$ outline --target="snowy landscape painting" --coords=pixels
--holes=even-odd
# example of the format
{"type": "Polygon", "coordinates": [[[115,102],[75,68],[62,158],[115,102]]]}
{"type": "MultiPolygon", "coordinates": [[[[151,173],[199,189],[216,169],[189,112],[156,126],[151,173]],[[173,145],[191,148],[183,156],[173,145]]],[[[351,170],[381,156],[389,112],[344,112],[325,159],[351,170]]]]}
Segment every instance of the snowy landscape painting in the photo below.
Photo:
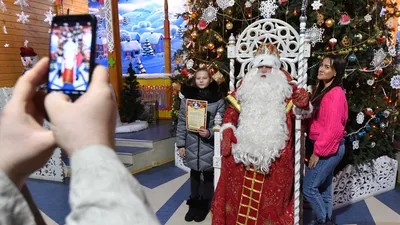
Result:
{"type": "MultiPolygon", "coordinates": [[[[137,73],[164,73],[164,0],[123,0],[118,4],[121,46],[122,66],[122,70],[123,74],[127,73],[130,61],[137,73]]],[[[168,2],[169,6],[170,33],[171,39],[171,56],[174,56],[175,51],[182,48],[182,33],[185,28],[185,20],[181,17],[177,19],[176,15],[185,11],[186,4],[186,0],[175,0],[168,2]]],[[[107,66],[107,48],[106,29],[104,5],[98,2],[89,1],[89,12],[97,16],[98,20],[98,28],[96,46],[96,62],[103,65],[107,66]]],[[[171,58],[171,65],[173,63],[171,58]]]]}

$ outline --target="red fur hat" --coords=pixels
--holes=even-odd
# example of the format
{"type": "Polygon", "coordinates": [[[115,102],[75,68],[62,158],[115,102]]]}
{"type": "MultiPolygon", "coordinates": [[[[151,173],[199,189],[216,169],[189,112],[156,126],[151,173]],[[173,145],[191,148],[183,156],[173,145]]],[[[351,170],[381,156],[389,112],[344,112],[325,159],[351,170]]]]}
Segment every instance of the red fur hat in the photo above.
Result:
{"type": "Polygon", "coordinates": [[[30,57],[35,56],[37,55],[33,48],[31,47],[21,47],[20,49],[20,53],[21,57],[30,57]]]}

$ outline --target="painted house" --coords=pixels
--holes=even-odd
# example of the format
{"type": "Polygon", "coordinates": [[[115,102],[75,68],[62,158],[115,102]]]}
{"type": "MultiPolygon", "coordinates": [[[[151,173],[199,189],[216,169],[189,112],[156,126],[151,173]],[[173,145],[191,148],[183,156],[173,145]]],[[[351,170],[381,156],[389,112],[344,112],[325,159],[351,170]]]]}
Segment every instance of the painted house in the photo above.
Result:
{"type": "Polygon", "coordinates": [[[136,41],[140,42],[141,38],[141,35],[137,32],[130,32],[130,35],[132,40],[136,40],[136,41]]]}
{"type": "Polygon", "coordinates": [[[101,59],[107,57],[108,53],[107,44],[107,39],[104,37],[98,37],[96,41],[96,58],[101,59]]]}
{"type": "Polygon", "coordinates": [[[141,46],[139,42],[135,40],[131,41],[125,41],[121,42],[121,46],[122,56],[125,56],[124,60],[129,60],[135,57],[135,56],[140,54],[141,50],[141,46]]]}
{"type": "Polygon", "coordinates": [[[146,32],[141,35],[141,39],[140,41],[142,48],[147,39],[148,39],[154,51],[154,53],[157,53],[164,52],[164,37],[162,33],[146,32]]]}

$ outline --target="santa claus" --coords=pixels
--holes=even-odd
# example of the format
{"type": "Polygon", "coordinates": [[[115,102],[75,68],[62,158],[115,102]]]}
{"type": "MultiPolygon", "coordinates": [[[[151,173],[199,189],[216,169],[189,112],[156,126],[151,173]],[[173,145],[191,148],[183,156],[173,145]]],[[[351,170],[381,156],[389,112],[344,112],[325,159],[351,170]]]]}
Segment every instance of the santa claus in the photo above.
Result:
{"type": "Polygon", "coordinates": [[[74,76],[76,75],[76,69],[78,49],[78,44],[74,41],[72,32],[68,32],[67,37],[67,39],[63,46],[63,58],[64,56],[63,64],[64,62],[62,73],[63,84],[73,84],[74,80],[74,76]]]}
{"type": "Polygon", "coordinates": [[[293,224],[293,191],[294,169],[293,128],[294,114],[292,110],[294,106],[311,112],[308,93],[303,89],[297,89],[295,83],[287,72],[281,69],[281,63],[278,50],[272,44],[263,44],[258,49],[253,62],[253,68],[243,79],[239,86],[228,98],[231,104],[226,111],[221,129],[222,139],[221,148],[223,157],[222,162],[221,174],[213,200],[212,210],[213,216],[212,220],[214,225],[224,225],[243,224],[247,225],[276,224],[293,224]]]}

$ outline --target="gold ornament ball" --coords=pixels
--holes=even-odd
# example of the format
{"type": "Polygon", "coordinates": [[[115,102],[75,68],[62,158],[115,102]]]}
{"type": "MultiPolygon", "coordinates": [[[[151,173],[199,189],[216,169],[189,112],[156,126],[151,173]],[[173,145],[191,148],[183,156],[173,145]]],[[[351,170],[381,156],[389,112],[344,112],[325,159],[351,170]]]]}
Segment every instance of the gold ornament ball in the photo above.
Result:
{"type": "Polygon", "coordinates": [[[197,32],[198,31],[194,31],[191,33],[191,37],[194,39],[196,39],[198,35],[197,32]]]}
{"type": "Polygon", "coordinates": [[[223,54],[224,52],[224,48],[221,46],[217,48],[217,53],[219,54],[223,54]]]}
{"type": "Polygon", "coordinates": [[[363,44],[362,47],[365,48],[368,46],[365,44],[363,44]]]}
{"type": "Polygon", "coordinates": [[[396,11],[395,14],[396,17],[400,17],[400,11],[396,11]]]}
{"type": "Polygon", "coordinates": [[[196,19],[197,15],[195,12],[191,14],[191,18],[194,19],[196,19]]]}
{"type": "Polygon", "coordinates": [[[357,52],[359,49],[355,47],[353,50],[355,52],[357,52]]]}
{"type": "Polygon", "coordinates": [[[208,43],[207,47],[209,47],[207,48],[211,50],[214,49],[214,47],[215,47],[213,43],[209,42],[211,43],[208,43]]]}
{"type": "Polygon", "coordinates": [[[371,38],[372,39],[369,39],[367,40],[367,44],[371,45],[375,44],[376,41],[375,40],[371,38]]]}
{"type": "Polygon", "coordinates": [[[315,53],[312,53],[312,57],[315,57],[315,53]]]}
{"type": "Polygon", "coordinates": [[[229,21],[226,25],[226,29],[231,30],[233,28],[233,24],[230,22],[229,21]]]}
{"type": "Polygon", "coordinates": [[[233,11],[232,13],[232,9],[227,9],[226,12],[227,15],[232,15],[233,11]]]}
{"type": "Polygon", "coordinates": [[[328,28],[332,28],[334,25],[335,21],[331,18],[330,18],[326,20],[325,21],[325,26],[328,28]]]}

